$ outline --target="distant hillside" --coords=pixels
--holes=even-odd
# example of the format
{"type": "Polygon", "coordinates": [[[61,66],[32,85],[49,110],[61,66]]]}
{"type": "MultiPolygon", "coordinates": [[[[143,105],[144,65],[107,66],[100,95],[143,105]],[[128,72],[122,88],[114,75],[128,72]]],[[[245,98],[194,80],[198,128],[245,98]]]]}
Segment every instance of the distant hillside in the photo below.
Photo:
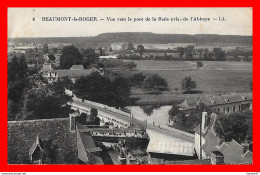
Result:
{"type": "Polygon", "coordinates": [[[252,45],[252,36],[228,35],[203,34],[194,35],[180,34],[157,34],[146,32],[124,32],[120,33],[106,33],[100,34],[94,37],[57,37],[35,38],[11,38],[8,40],[17,43],[30,43],[34,42],[35,43],[44,42],[51,43],[49,42],[58,43],[72,43],[77,46],[82,47],[96,47],[100,46],[104,47],[108,46],[112,43],[117,42],[128,42],[130,41],[134,43],[195,43],[198,45],[252,45]]]}

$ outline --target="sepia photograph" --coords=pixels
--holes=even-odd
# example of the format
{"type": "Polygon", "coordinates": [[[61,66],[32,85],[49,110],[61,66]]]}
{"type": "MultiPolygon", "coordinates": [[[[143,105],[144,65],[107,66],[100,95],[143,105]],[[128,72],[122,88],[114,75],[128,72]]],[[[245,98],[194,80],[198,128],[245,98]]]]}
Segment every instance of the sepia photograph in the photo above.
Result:
{"type": "Polygon", "coordinates": [[[253,138],[252,134],[253,118],[252,94],[253,88],[252,70],[253,58],[252,8],[8,8],[8,132],[8,152],[7,163],[11,165],[38,164],[87,165],[253,165],[253,138]]]}

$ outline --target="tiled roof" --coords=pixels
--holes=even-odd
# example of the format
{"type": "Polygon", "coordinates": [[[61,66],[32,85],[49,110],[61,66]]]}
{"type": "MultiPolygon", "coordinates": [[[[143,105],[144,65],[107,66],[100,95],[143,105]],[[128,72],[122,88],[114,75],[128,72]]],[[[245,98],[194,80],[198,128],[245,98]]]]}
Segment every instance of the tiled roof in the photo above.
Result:
{"type": "Polygon", "coordinates": [[[160,134],[156,132],[151,130],[147,130],[150,140],[147,148],[147,152],[159,153],[170,154],[180,155],[189,156],[193,156],[194,154],[194,143],[189,142],[178,139],[168,136],[165,135],[163,136],[160,134]]]}
{"type": "Polygon", "coordinates": [[[82,127],[78,122],[77,125],[76,130],[77,136],[77,140],[78,156],[79,160],[80,160],[88,164],[88,163],[99,164],[104,164],[102,158],[94,154],[91,154],[97,152],[102,151],[102,149],[96,146],[92,137],[80,131],[79,128],[83,128],[82,127]]]}
{"type": "Polygon", "coordinates": [[[50,162],[56,164],[78,164],[76,140],[76,134],[69,132],[69,118],[59,118],[55,119],[43,119],[37,120],[15,121],[9,121],[8,124],[8,164],[14,164],[21,163],[26,164],[30,163],[29,160],[29,150],[33,151],[34,146],[31,146],[36,143],[35,139],[38,134],[40,139],[44,142],[51,142],[51,146],[52,145],[59,148],[53,156],[57,156],[55,162],[50,162]],[[19,154],[21,156],[22,162],[18,162],[17,158],[19,154]]]}
{"type": "Polygon", "coordinates": [[[83,65],[71,65],[73,66],[69,69],[72,70],[84,70],[84,69],[83,65]]]}
{"type": "Polygon", "coordinates": [[[37,146],[42,150],[43,150],[42,145],[41,146],[42,142],[39,137],[38,134],[34,143],[33,143],[29,151],[29,155],[33,154],[33,153],[37,147],[37,146]]]}
{"type": "Polygon", "coordinates": [[[238,143],[234,140],[230,141],[232,142],[225,142],[220,146],[219,150],[223,155],[224,153],[224,158],[225,164],[242,164],[250,162],[252,162],[252,156],[253,156],[252,152],[248,150],[246,153],[243,153],[243,147],[238,143]]]}
{"type": "Polygon", "coordinates": [[[241,101],[248,101],[252,100],[252,93],[242,93],[238,94],[222,95],[213,96],[205,95],[201,96],[198,98],[190,98],[185,100],[180,104],[177,106],[187,110],[196,108],[198,100],[199,102],[199,99],[201,103],[203,103],[208,106],[218,105],[223,104],[236,102],[241,101]]]}
{"type": "Polygon", "coordinates": [[[76,70],[71,70],[65,69],[67,70],[63,69],[65,70],[54,70],[51,72],[56,72],[58,73],[58,77],[60,78],[65,77],[75,78],[77,77],[90,75],[93,71],[93,69],[76,70]]]}
{"type": "MultiPolygon", "coordinates": [[[[218,133],[221,131],[216,132],[215,127],[220,124],[219,123],[218,117],[215,113],[211,114],[211,119],[209,124],[205,131],[206,132],[201,133],[205,140],[205,142],[202,146],[203,151],[208,155],[213,151],[217,151],[221,152],[224,156],[224,160],[225,164],[247,164],[251,162],[252,162],[252,152],[248,150],[246,153],[243,153],[243,146],[234,140],[233,140],[229,142],[221,142],[221,138],[223,138],[224,134],[225,133],[218,133]]],[[[200,127],[199,126],[195,128],[195,132],[199,134],[200,133],[199,131],[200,127]]]]}
{"type": "Polygon", "coordinates": [[[52,66],[50,65],[52,64],[44,63],[42,69],[42,71],[49,71],[53,70],[52,66]]]}

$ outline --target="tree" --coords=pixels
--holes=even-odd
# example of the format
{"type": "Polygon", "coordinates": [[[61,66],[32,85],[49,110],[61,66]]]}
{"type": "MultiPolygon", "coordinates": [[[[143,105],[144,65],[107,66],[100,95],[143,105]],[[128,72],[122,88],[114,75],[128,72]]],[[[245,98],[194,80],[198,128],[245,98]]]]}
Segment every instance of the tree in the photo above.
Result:
{"type": "Polygon", "coordinates": [[[81,52],[81,53],[83,57],[82,63],[85,69],[89,68],[91,66],[89,65],[96,64],[97,62],[97,60],[98,58],[94,50],[90,48],[86,49],[82,49],[81,52]]]}
{"type": "Polygon", "coordinates": [[[203,62],[199,61],[197,61],[196,64],[197,68],[202,68],[203,66],[203,62]]]}
{"type": "Polygon", "coordinates": [[[182,89],[183,90],[187,91],[185,92],[189,94],[191,92],[191,88],[192,89],[196,88],[196,82],[192,80],[190,76],[189,77],[185,77],[182,81],[181,83],[182,89]]]}
{"type": "Polygon", "coordinates": [[[137,53],[138,51],[141,57],[142,57],[142,56],[145,50],[144,47],[145,46],[139,45],[137,47],[137,53]]]}
{"type": "Polygon", "coordinates": [[[185,49],[183,47],[179,47],[178,46],[177,51],[179,54],[179,59],[183,59],[184,51],[185,49]]]}
{"type": "Polygon", "coordinates": [[[46,42],[43,46],[43,50],[42,48],[44,54],[45,54],[49,53],[49,49],[47,44],[46,42]]]}
{"type": "Polygon", "coordinates": [[[124,107],[127,103],[130,95],[130,89],[128,84],[126,80],[120,76],[116,76],[113,81],[109,80],[111,79],[105,76],[102,76],[98,73],[94,72],[88,76],[77,79],[75,83],[73,88],[74,94],[80,98],[104,104],[111,106],[115,106],[116,108],[120,107],[124,107]]]}
{"type": "Polygon", "coordinates": [[[203,60],[208,60],[209,58],[209,51],[206,47],[206,49],[204,49],[203,60]]]}
{"type": "Polygon", "coordinates": [[[71,102],[71,97],[67,96],[67,95],[54,92],[53,92],[47,87],[42,87],[44,88],[33,89],[29,89],[26,93],[24,99],[24,104],[22,114],[23,112],[23,119],[27,120],[36,119],[42,119],[59,118],[63,118],[68,117],[68,116],[71,111],[71,107],[67,104],[70,100],[71,102]]]}
{"type": "Polygon", "coordinates": [[[83,113],[81,113],[80,116],[76,116],[75,120],[76,118],[76,122],[81,123],[79,124],[86,125],[87,123],[87,116],[88,118],[87,114],[83,113]]]}
{"type": "Polygon", "coordinates": [[[86,122],[87,120],[87,125],[100,125],[100,118],[98,116],[98,110],[95,108],[91,108],[90,112],[90,116],[88,116],[86,122]]]}
{"type": "Polygon", "coordinates": [[[55,55],[58,51],[58,48],[56,47],[52,49],[52,51],[55,55]]]}
{"type": "Polygon", "coordinates": [[[34,49],[34,52],[37,53],[38,53],[38,50],[37,45],[34,49]]]}
{"type": "Polygon", "coordinates": [[[170,109],[168,113],[169,115],[169,119],[172,119],[173,117],[173,116],[177,115],[180,111],[178,106],[174,105],[173,105],[171,109],[170,109]]]}
{"type": "Polygon", "coordinates": [[[250,59],[248,55],[244,55],[243,60],[247,62],[253,61],[251,60],[253,59],[250,59]]]}
{"type": "Polygon", "coordinates": [[[127,62],[125,63],[127,68],[130,70],[134,70],[132,69],[136,68],[137,64],[135,62],[131,61],[129,62],[127,62]]]}
{"type": "Polygon", "coordinates": [[[107,105],[111,105],[111,101],[113,98],[114,93],[113,88],[112,82],[111,81],[108,77],[104,76],[102,76],[98,73],[97,72],[93,72],[88,76],[78,78],[75,83],[73,88],[74,94],[80,98],[85,99],[92,101],[99,102],[97,103],[102,103],[107,105]]]}
{"type": "Polygon", "coordinates": [[[91,108],[90,112],[90,116],[94,118],[98,116],[98,110],[95,108],[91,108]]]}
{"type": "Polygon", "coordinates": [[[127,47],[128,46],[126,42],[123,42],[121,45],[122,50],[125,51],[127,47]]]}
{"type": "Polygon", "coordinates": [[[153,111],[158,109],[162,106],[156,105],[144,105],[140,106],[140,107],[147,116],[151,116],[153,113],[153,111]]]}
{"type": "Polygon", "coordinates": [[[69,77],[61,77],[63,78],[58,78],[57,81],[56,81],[52,83],[47,85],[48,87],[51,91],[56,93],[57,94],[61,95],[65,95],[65,89],[72,90],[73,88],[73,83],[69,77]]]}
{"type": "Polygon", "coordinates": [[[184,49],[185,51],[185,53],[186,59],[190,60],[194,58],[193,57],[192,53],[194,49],[194,46],[188,46],[184,49]]]}
{"type": "Polygon", "coordinates": [[[142,84],[143,87],[147,89],[150,89],[154,88],[158,90],[160,87],[160,89],[164,89],[168,87],[167,81],[161,77],[157,74],[154,74],[145,78],[142,84]]]}
{"type": "Polygon", "coordinates": [[[28,70],[27,63],[26,63],[24,55],[22,55],[22,57],[18,59],[15,55],[12,60],[8,63],[8,100],[12,100],[14,103],[18,104],[23,94],[24,89],[28,86],[28,70]]]}
{"type": "Polygon", "coordinates": [[[127,49],[127,50],[131,51],[134,50],[134,46],[132,42],[128,42],[127,49]]]}
{"type": "Polygon", "coordinates": [[[223,48],[214,48],[213,51],[213,55],[214,55],[216,60],[221,61],[225,60],[225,52],[221,49],[223,48]]]}
{"type": "Polygon", "coordinates": [[[62,54],[60,58],[60,68],[63,69],[67,69],[71,68],[72,65],[82,64],[82,56],[79,51],[76,47],[71,45],[72,46],[65,46],[62,50],[62,54]]]}
{"type": "Polygon", "coordinates": [[[114,94],[114,101],[113,103],[116,108],[122,107],[121,108],[126,106],[129,100],[130,92],[129,84],[128,83],[124,78],[120,76],[116,76],[114,80],[112,81],[114,94]]]}
{"type": "Polygon", "coordinates": [[[250,133],[250,127],[252,127],[252,113],[233,113],[228,116],[223,115],[218,117],[218,121],[219,120],[221,125],[219,125],[216,127],[215,128],[217,132],[223,129],[224,130],[225,138],[226,141],[230,141],[233,139],[240,143],[242,143],[246,140],[251,141],[253,141],[249,139],[252,138],[252,133],[250,133]]]}
{"type": "Polygon", "coordinates": [[[104,55],[104,52],[102,47],[100,47],[98,48],[99,52],[99,55],[102,56],[104,55]]]}
{"type": "Polygon", "coordinates": [[[131,84],[141,86],[142,84],[142,83],[146,77],[141,73],[137,73],[133,75],[130,79],[131,84]]]}

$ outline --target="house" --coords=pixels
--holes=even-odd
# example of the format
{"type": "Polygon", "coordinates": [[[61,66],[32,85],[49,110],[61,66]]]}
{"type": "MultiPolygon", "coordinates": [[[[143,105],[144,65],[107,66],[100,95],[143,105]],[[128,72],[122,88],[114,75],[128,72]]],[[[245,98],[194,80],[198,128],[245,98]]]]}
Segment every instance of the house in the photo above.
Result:
{"type": "Polygon", "coordinates": [[[252,159],[253,153],[249,149],[249,144],[247,143],[240,144],[234,140],[232,140],[229,142],[225,142],[224,134],[223,130],[216,130],[217,125],[221,125],[217,114],[213,113],[209,116],[207,116],[207,112],[202,112],[202,122],[200,127],[200,125],[194,129],[195,131],[195,150],[197,155],[199,159],[211,159],[213,164],[252,164],[252,159]],[[209,122],[206,121],[209,119],[209,122]]]}
{"type": "Polygon", "coordinates": [[[27,64],[29,70],[34,69],[38,68],[37,67],[37,64],[33,63],[29,64],[27,64]]]}
{"type": "Polygon", "coordinates": [[[45,60],[45,61],[49,61],[50,63],[54,63],[56,67],[59,67],[60,65],[60,60],[61,54],[44,54],[43,57],[45,60]]]}
{"type": "Polygon", "coordinates": [[[79,161],[86,164],[104,164],[102,159],[100,156],[102,149],[101,148],[96,146],[94,141],[92,137],[89,135],[88,135],[81,131],[81,127],[82,128],[84,127],[78,123],[76,123],[77,144],[78,156],[79,161]]]}
{"type": "Polygon", "coordinates": [[[44,78],[47,79],[48,83],[51,83],[57,81],[58,78],[61,78],[68,77],[74,82],[77,80],[75,79],[81,76],[87,76],[91,74],[93,72],[97,72],[103,75],[103,70],[101,70],[94,68],[88,69],[84,69],[82,65],[74,65],[69,69],[63,69],[55,70],[53,69],[51,64],[49,63],[45,63],[43,64],[42,73],[44,78]]]}
{"type": "Polygon", "coordinates": [[[41,71],[44,73],[44,72],[48,72],[52,70],[53,70],[52,65],[49,63],[44,63],[41,71]]]}
{"type": "Polygon", "coordinates": [[[98,57],[100,61],[101,60],[117,60],[118,59],[116,55],[109,55],[105,56],[100,56],[98,57]]]}
{"type": "Polygon", "coordinates": [[[73,66],[69,69],[72,70],[84,70],[84,69],[83,65],[71,65],[73,66]]]}
{"type": "Polygon", "coordinates": [[[78,164],[77,150],[77,146],[76,133],[70,132],[70,123],[69,118],[58,118],[54,119],[42,119],[36,120],[14,121],[8,121],[8,164],[31,164],[39,162],[46,164],[78,164]],[[47,156],[40,157],[41,153],[43,153],[47,156]],[[49,150],[53,150],[50,153],[49,150]],[[50,162],[47,161],[49,158],[50,162]]]}
{"type": "Polygon", "coordinates": [[[187,140],[185,136],[181,137],[182,138],[177,138],[160,134],[155,131],[147,129],[146,131],[150,139],[148,146],[146,151],[149,153],[149,161],[148,159],[149,164],[157,164],[164,163],[168,161],[187,160],[191,160],[195,158],[194,146],[193,139],[191,139],[187,140]]]}
{"type": "Polygon", "coordinates": [[[224,114],[229,114],[235,112],[241,111],[252,110],[252,93],[239,93],[241,94],[221,95],[212,96],[210,95],[201,96],[198,98],[193,98],[185,99],[182,103],[178,104],[179,110],[183,111],[186,115],[189,115],[192,111],[196,109],[197,106],[203,103],[204,104],[212,110],[218,112],[220,112],[224,114]]]}
{"type": "Polygon", "coordinates": [[[30,160],[32,164],[48,164],[50,162],[50,158],[49,153],[44,146],[42,141],[39,137],[39,135],[37,135],[36,140],[32,145],[29,151],[30,160]]]}
{"type": "Polygon", "coordinates": [[[36,49],[35,48],[35,46],[33,45],[23,45],[25,46],[20,46],[14,47],[14,52],[19,53],[25,53],[27,51],[36,49]]]}

